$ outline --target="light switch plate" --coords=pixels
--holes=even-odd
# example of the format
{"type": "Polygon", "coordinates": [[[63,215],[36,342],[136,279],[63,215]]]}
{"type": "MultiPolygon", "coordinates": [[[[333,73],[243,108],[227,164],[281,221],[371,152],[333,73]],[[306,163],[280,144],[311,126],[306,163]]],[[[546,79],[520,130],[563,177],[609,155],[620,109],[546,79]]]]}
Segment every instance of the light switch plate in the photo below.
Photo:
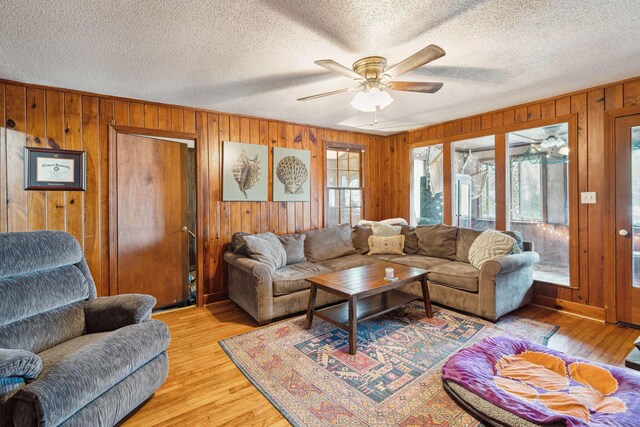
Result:
{"type": "Polygon", "coordinates": [[[594,192],[581,192],[581,203],[584,204],[595,204],[596,202],[596,193],[594,192]]]}

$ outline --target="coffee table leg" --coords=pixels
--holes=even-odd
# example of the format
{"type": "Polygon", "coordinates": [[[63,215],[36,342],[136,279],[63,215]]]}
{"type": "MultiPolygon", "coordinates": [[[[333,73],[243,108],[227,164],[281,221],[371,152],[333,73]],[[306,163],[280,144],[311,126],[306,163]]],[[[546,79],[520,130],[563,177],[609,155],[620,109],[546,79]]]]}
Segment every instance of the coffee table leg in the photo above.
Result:
{"type": "Polygon", "coordinates": [[[356,298],[350,298],[348,302],[349,316],[349,352],[352,356],[356,354],[357,340],[357,312],[356,308],[357,300],[356,298]]]}
{"type": "Polygon", "coordinates": [[[310,329],[312,325],[314,315],[317,292],[317,288],[316,285],[312,283],[310,289],[309,300],[306,320],[305,329],[310,329]]]}
{"type": "Polygon", "coordinates": [[[432,318],[433,317],[433,313],[430,298],[427,281],[427,276],[426,274],[422,276],[422,279],[421,284],[425,310],[428,318],[432,318]]]}

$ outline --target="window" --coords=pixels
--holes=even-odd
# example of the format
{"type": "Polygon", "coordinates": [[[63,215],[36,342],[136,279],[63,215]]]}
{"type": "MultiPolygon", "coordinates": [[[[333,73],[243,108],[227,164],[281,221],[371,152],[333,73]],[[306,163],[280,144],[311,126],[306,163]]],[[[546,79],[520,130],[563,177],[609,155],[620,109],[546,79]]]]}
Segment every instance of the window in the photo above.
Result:
{"type": "Polygon", "coordinates": [[[453,182],[452,188],[453,214],[454,225],[477,230],[495,229],[496,212],[495,181],[495,140],[494,136],[481,137],[453,142],[452,160],[453,182]]]}
{"type": "Polygon", "coordinates": [[[507,134],[509,167],[507,173],[507,179],[510,189],[506,192],[510,196],[509,225],[510,230],[519,231],[528,240],[533,241],[536,249],[540,256],[540,262],[535,266],[534,279],[561,285],[570,285],[569,268],[569,225],[568,174],[569,159],[568,154],[568,124],[563,124],[528,129],[507,134]]]}
{"type": "Polygon", "coordinates": [[[413,173],[412,182],[411,213],[411,224],[424,225],[441,224],[443,221],[443,147],[441,144],[427,147],[416,148],[412,150],[412,165],[413,173]]]}
{"type": "Polygon", "coordinates": [[[362,200],[363,188],[362,157],[363,149],[328,146],[326,150],[326,210],[325,225],[330,226],[345,223],[352,225],[358,224],[362,216],[362,200]]]}

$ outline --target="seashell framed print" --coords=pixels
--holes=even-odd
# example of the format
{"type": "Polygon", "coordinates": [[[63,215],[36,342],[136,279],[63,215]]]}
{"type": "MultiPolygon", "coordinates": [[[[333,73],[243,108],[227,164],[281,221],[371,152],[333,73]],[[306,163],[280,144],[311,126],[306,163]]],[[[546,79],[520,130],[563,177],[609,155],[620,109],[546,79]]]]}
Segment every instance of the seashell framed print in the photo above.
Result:
{"type": "Polygon", "coordinates": [[[273,147],[273,201],[310,201],[310,150],[289,149],[273,147]]]}
{"type": "Polygon", "coordinates": [[[223,146],[223,201],[267,201],[268,195],[268,147],[254,144],[248,144],[228,141],[224,141],[223,146]]]}

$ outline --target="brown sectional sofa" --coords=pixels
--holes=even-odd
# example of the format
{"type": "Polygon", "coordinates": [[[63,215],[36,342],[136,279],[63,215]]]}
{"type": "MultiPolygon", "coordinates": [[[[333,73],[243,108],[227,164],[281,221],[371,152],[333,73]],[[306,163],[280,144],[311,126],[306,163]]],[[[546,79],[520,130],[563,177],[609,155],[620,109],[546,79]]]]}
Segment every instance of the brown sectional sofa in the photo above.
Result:
{"type": "MultiPolygon", "coordinates": [[[[361,253],[367,250],[357,240],[355,229],[351,240],[351,230],[346,224],[328,229],[306,231],[305,254],[307,261],[288,265],[272,273],[266,265],[242,254],[236,245],[232,245],[224,257],[229,267],[229,297],[246,311],[260,324],[266,324],[277,318],[306,310],[308,301],[310,284],[305,279],[316,275],[385,261],[427,269],[430,295],[433,302],[455,309],[474,314],[491,321],[530,302],[532,297],[533,267],[540,259],[530,242],[519,242],[523,253],[493,258],[485,263],[480,270],[469,264],[468,254],[471,244],[480,233],[474,230],[444,226],[412,228],[404,225],[406,255],[369,255],[357,253],[356,246],[361,253]],[[428,256],[435,252],[444,257],[428,256]],[[345,241],[348,232],[349,246],[345,241]]],[[[317,306],[338,302],[339,297],[320,291],[317,298],[317,306]]],[[[421,296],[420,286],[418,282],[403,287],[405,291],[421,296]]]]}

